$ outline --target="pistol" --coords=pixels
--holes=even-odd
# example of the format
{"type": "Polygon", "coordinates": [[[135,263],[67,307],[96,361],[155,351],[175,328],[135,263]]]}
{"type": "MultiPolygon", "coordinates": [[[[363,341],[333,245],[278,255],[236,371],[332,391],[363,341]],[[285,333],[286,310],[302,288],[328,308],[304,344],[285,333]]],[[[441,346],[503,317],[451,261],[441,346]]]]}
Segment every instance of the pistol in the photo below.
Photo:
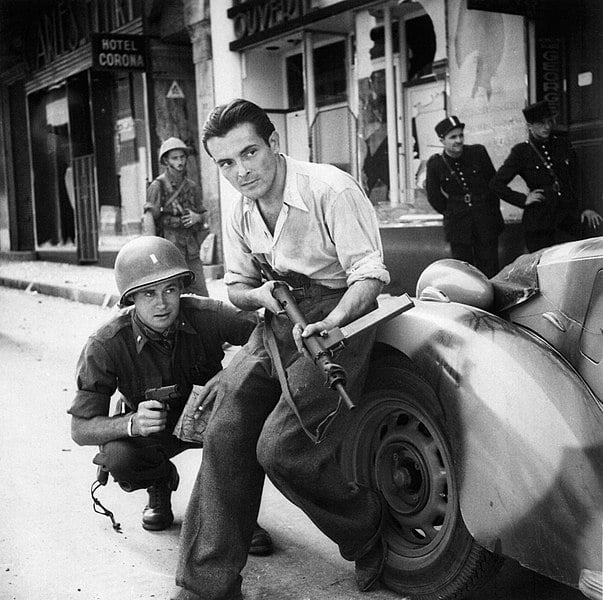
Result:
{"type": "Polygon", "coordinates": [[[152,388],[150,388],[145,391],[145,400],[155,400],[160,402],[163,404],[164,410],[169,408],[170,400],[176,399],[181,397],[181,390],[178,384],[152,388]]]}

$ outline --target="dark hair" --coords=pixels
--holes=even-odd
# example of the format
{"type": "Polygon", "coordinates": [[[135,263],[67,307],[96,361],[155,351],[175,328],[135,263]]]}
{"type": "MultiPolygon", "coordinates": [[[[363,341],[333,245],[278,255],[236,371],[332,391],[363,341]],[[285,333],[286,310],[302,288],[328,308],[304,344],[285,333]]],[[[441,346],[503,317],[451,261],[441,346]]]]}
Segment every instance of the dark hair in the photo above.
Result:
{"type": "Polygon", "coordinates": [[[236,127],[244,123],[249,123],[254,126],[257,134],[268,144],[270,136],[275,130],[274,125],[264,110],[252,102],[239,98],[228,103],[220,105],[213,109],[207,118],[203,126],[201,139],[204,147],[208,154],[211,156],[207,146],[207,142],[210,138],[217,137],[223,137],[236,127]]]}

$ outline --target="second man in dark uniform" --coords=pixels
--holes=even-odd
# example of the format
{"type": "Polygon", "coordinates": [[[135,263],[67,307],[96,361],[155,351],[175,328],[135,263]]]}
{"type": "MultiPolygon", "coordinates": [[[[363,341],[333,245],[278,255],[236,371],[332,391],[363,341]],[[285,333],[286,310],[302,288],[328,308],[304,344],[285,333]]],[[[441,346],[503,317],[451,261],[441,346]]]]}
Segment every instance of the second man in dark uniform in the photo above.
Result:
{"type": "Polygon", "coordinates": [[[498,249],[498,238],[504,226],[498,198],[489,188],[489,182],[495,172],[492,162],[485,147],[479,144],[471,145],[464,145],[464,124],[454,115],[443,120],[436,125],[435,130],[443,146],[443,153],[431,156],[427,163],[426,185],[428,200],[431,206],[443,216],[444,230],[446,238],[450,245],[452,257],[473,264],[490,278],[499,271],[498,249]]]}
{"type": "Polygon", "coordinates": [[[603,222],[603,218],[595,211],[587,207],[582,207],[575,192],[576,174],[575,170],[576,164],[572,147],[566,139],[552,135],[554,117],[547,101],[542,101],[526,107],[523,111],[529,130],[528,140],[515,145],[491,182],[491,187],[504,201],[524,209],[522,219],[526,247],[530,253],[558,243],[579,239],[582,235],[582,224],[586,223],[590,228],[596,228],[603,222]],[[518,174],[525,182],[529,190],[527,194],[511,189],[508,185],[518,174]]]}

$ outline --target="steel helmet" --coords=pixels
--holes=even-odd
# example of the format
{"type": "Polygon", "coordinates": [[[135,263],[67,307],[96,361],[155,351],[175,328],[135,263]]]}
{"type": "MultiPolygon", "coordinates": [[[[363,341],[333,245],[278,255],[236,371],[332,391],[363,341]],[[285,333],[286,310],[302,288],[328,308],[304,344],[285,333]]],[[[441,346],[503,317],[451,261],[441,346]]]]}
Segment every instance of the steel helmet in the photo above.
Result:
{"type": "Polygon", "coordinates": [[[416,288],[416,295],[420,300],[443,299],[466,304],[487,310],[491,308],[494,298],[494,291],[492,283],[480,270],[468,263],[455,259],[439,259],[425,268],[418,280],[416,288]]]}
{"type": "Polygon", "coordinates": [[[180,139],[175,137],[170,137],[164,141],[161,145],[159,152],[159,161],[161,162],[165,154],[169,151],[179,149],[184,150],[188,154],[189,150],[188,146],[180,139]]]}
{"type": "Polygon", "coordinates": [[[125,244],[120,250],[116,258],[114,270],[115,278],[120,297],[120,305],[125,306],[133,303],[129,295],[142,288],[172,278],[182,276],[184,280],[184,285],[188,286],[194,279],[195,275],[188,267],[183,256],[175,245],[166,239],[154,236],[142,236],[125,244]]]}

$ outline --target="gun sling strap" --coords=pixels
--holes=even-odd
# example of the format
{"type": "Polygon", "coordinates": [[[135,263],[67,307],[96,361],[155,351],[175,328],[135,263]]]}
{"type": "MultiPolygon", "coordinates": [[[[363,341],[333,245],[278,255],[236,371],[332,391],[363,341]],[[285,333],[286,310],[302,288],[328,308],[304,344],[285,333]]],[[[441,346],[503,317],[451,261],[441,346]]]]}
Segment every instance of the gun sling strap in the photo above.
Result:
{"type": "Polygon", "coordinates": [[[269,352],[271,356],[273,364],[278,376],[284,398],[299,422],[301,427],[305,433],[314,444],[320,443],[324,437],[329,426],[341,408],[342,400],[340,396],[336,408],[321,421],[313,434],[305,425],[293,398],[289,386],[286,372],[282,362],[275,334],[272,326],[273,314],[267,310],[265,316],[265,337],[269,352]]]}
{"type": "MultiPolygon", "coordinates": [[[[176,190],[172,194],[164,204],[161,210],[164,211],[170,207],[172,203],[176,200],[183,188],[186,182],[186,178],[184,178],[176,190]]],[[[166,189],[165,184],[162,179],[158,179],[164,189],[166,189]]]]}
{"type": "Polygon", "coordinates": [[[553,180],[553,189],[556,193],[560,191],[560,184],[559,179],[556,174],[551,163],[545,158],[533,142],[531,138],[527,141],[531,147],[534,151],[542,163],[553,180]]]}
{"type": "Polygon", "coordinates": [[[452,176],[456,181],[459,185],[463,191],[464,196],[464,200],[467,205],[471,206],[471,194],[469,189],[465,182],[461,180],[461,179],[458,173],[450,164],[446,158],[444,152],[442,152],[441,157],[442,160],[450,172],[452,176]]]}

